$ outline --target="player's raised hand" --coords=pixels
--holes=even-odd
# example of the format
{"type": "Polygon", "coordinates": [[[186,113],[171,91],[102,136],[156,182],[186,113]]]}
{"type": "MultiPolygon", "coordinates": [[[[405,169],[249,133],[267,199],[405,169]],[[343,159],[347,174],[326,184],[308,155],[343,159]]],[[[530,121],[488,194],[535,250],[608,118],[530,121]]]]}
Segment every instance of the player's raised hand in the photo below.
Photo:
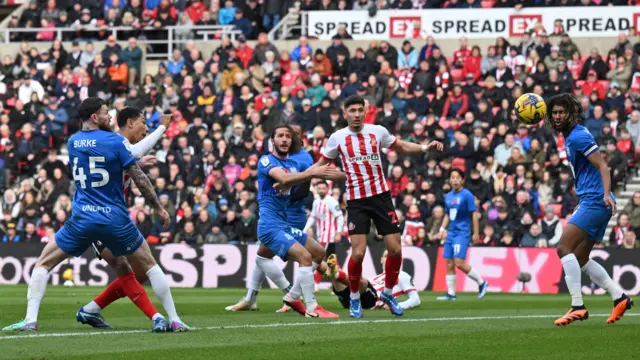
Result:
{"type": "Polygon", "coordinates": [[[172,120],[172,114],[161,114],[160,117],[159,121],[160,125],[164,125],[167,129],[172,120]]]}
{"type": "Polygon", "coordinates": [[[607,208],[611,208],[612,214],[613,217],[616,213],[616,204],[609,195],[605,195],[604,198],[605,205],[607,208]]]}
{"type": "Polygon", "coordinates": [[[163,208],[159,208],[161,209],[156,209],[156,212],[162,221],[164,227],[167,228],[171,223],[170,217],[168,212],[163,208]]]}
{"type": "Polygon", "coordinates": [[[157,160],[156,156],[152,155],[144,155],[138,162],[139,166],[142,167],[147,167],[152,166],[156,164],[157,160]]]}
{"type": "Polygon", "coordinates": [[[444,150],[444,146],[441,142],[437,141],[431,141],[427,146],[427,151],[432,152],[438,151],[439,152],[444,150]]]}

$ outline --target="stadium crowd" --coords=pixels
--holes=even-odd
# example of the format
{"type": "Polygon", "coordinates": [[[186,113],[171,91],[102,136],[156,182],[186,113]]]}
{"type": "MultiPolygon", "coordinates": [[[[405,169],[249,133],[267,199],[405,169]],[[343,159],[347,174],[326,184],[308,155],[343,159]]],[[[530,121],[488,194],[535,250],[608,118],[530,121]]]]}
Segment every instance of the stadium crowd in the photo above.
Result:
{"type": "Polygon", "coordinates": [[[168,26],[179,26],[175,36],[180,39],[202,38],[192,26],[234,25],[248,39],[256,39],[260,32],[271,30],[289,10],[293,6],[303,11],[336,10],[402,9],[418,9],[447,8],[451,9],[523,7],[538,6],[594,6],[635,5],[636,1],[626,0],[414,0],[305,0],[301,1],[285,0],[248,0],[244,1],[222,0],[111,0],[89,1],[51,0],[29,0],[28,8],[19,16],[12,16],[7,28],[19,29],[24,28],[31,29],[35,28],[50,29],[50,31],[28,32],[13,32],[10,36],[10,41],[52,41],[56,39],[54,28],[71,28],[77,31],[63,33],[61,40],[106,40],[110,33],[108,28],[119,27],[132,27],[131,31],[126,31],[118,35],[121,41],[133,36],[140,39],[159,40],[167,40],[167,32],[161,30],[168,26]]]}
{"type": "MultiPolygon", "coordinates": [[[[87,96],[101,96],[112,104],[114,117],[124,105],[143,109],[150,131],[156,129],[161,113],[173,114],[172,122],[154,152],[158,162],[147,171],[161,199],[175,220],[165,229],[141,199],[130,192],[131,216],[150,243],[252,243],[256,241],[256,170],[259,156],[269,150],[268,136],[278,123],[298,124],[304,129],[304,144],[317,160],[329,135],[346,125],[340,110],[341,101],[356,93],[367,99],[366,123],[382,125],[398,137],[419,143],[434,139],[445,142],[445,152],[420,158],[402,158],[390,150],[382,160],[402,225],[404,245],[438,246],[444,194],[450,189],[446,176],[452,167],[465,169],[468,187],[474,194],[482,213],[480,246],[548,247],[557,244],[564,225],[577,204],[571,170],[567,165],[563,138],[544,126],[521,127],[513,110],[514,100],[523,93],[534,92],[546,98],[560,92],[573,92],[584,106],[585,124],[598,140],[610,166],[615,185],[624,185],[628,173],[635,170],[640,141],[640,64],[640,43],[633,44],[624,33],[605,55],[594,49],[581,49],[561,30],[552,41],[544,30],[525,35],[519,43],[510,44],[502,37],[486,49],[470,45],[464,37],[454,54],[443,54],[434,38],[406,41],[399,49],[384,41],[351,51],[342,41],[349,36],[341,29],[327,49],[313,49],[304,36],[291,52],[278,50],[263,33],[257,34],[257,44],[251,48],[243,37],[236,44],[225,38],[212,54],[202,54],[191,41],[160,65],[155,74],[145,74],[141,67],[142,53],[134,35],[123,48],[110,36],[104,51],[96,52],[92,42],[75,42],[67,49],[56,39],[49,50],[40,52],[23,41],[18,54],[4,56],[0,65],[0,186],[3,217],[0,226],[1,242],[47,242],[70,216],[74,177],[65,161],[65,139],[78,130],[77,107],[87,96]]],[[[68,6],[49,0],[45,9],[31,7],[18,22],[21,27],[39,21],[85,22],[103,16],[125,20],[127,11],[140,16],[183,17],[196,24],[204,19],[192,16],[194,7],[217,14],[209,19],[220,19],[231,0],[220,10],[213,0],[208,8],[199,0],[186,2],[112,0],[97,9],[78,1],[68,6]]],[[[636,248],[636,234],[640,233],[640,192],[622,210],[607,245],[615,247],[636,248]]],[[[334,184],[333,196],[342,201],[341,184],[334,184]]],[[[264,28],[253,26],[253,33],[264,28]]]]}

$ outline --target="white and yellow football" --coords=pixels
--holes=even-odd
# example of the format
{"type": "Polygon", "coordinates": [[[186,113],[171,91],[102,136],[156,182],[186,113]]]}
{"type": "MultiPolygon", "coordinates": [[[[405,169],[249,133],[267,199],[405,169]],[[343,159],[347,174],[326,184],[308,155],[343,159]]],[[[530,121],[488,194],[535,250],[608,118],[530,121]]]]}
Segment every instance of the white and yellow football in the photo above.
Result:
{"type": "Polygon", "coordinates": [[[514,109],[519,119],[520,123],[527,125],[534,125],[545,119],[547,112],[547,107],[543,98],[536,94],[532,93],[528,93],[520,96],[516,101],[514,109]]]}

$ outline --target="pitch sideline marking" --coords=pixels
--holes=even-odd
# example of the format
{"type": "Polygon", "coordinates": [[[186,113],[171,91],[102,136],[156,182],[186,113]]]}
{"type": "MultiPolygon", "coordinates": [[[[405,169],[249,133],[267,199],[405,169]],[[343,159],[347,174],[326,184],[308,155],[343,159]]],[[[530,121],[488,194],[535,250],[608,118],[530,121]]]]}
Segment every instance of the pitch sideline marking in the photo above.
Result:
{"type": "MultiPolygon", "coordinates": [[[[455,317],[426,318],[404,319],[388,319],[366,320],[333,321],[325,322],[304,322],[282,323],[233,325],[225,326],[214,326],[199,328],[190,328],[195,331],[229,330],[250,328],[251,329],[287,327],[310,326],[343,325],[376,324],[381,323],[402,323],[425,322],[454,321],[504,320],[509,319],[530,319],[557,318],[557,314],[551,315],[524,315],[502,316],[455,317]]],[[[122,330],[120,331],[85,332],[51,333],[20,335],[0,336],[0,340],[30,339],[35,338],[58,337],[81,337],[92,336],[121,335],[141,333],[151,333],[150,330],[122,330]]],[[[608,317],[610,314],[590,314],[591,317],[608,317]]],[[[625,316],[640,316],[635,314],[625,314],[625,316]]]]}

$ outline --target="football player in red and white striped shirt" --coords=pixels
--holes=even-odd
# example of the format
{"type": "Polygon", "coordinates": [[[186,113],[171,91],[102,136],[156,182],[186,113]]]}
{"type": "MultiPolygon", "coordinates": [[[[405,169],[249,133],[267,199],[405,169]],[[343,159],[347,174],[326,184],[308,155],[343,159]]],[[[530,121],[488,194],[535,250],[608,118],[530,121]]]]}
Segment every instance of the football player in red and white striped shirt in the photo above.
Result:
{"type": "MultiPolygon", "coordinates": [[[[389,254],[385,263],[385,284],[396,284],[402,263],[400,228],[384,174],[381,158],[381,149],[386,148],[405,154],[420,154],[432,151],[443,151],[443,145],[435,140],[428,144],[418,144],[406,142],[391,135],[386,128],[376,125],[364,124],[365,110],[365,103],[362,97],[355,95],[348,98],[344,103],[344,116],[348,123],[348,127],[340,130],[331,135],[323,152],[323,158],[317,163],[321,166],[340,157],[344,168],[344,174],[340,180],[346,180],[347,210],[349,223],[348,228],[352,245],[352,252],[348,265],[350,296],[350,315],[358,319],[363,316],[359,290],[362,271],[362,262],[366,249],[366,240],[372,220],[379,234],[383,236],[386,248],[389,254]]],[[[392,314],[399,316],[403,314],[403,310],[393,296],[393,289],[386,286],[379,298],[389,307],[392,314]]]]}
{"type": "Polygon", "coordinates": [[[329,188],[326,180],[320,180],[316,185],[316,189],[318,197],[314,200],[310,217],[308,219],[303,231],[308,232],[311,228],[315,226],[316,240],[326,248],[330,244],[336,243],[340,241],[342,236],[340,231],[343,227],[344,219],[340,205],[337,200],[328,193],[329,188]]]}

